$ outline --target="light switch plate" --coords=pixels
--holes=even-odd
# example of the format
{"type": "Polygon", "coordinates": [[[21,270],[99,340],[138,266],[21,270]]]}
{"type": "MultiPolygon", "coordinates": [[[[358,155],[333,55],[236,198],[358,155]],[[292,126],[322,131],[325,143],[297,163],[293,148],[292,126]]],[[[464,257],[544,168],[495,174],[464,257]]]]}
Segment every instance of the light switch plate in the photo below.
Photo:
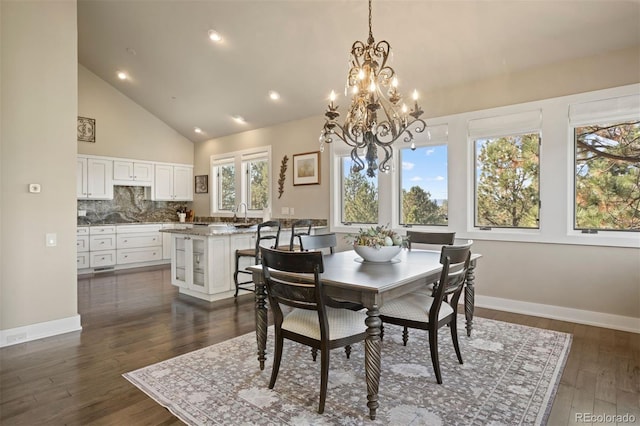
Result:
{"type": "Polygon", "coordinates": [[[57,234],[55,233],[47,233],[46,236],[46,247],[55,247],[57,244],[57,234]]]}
{"type": "Polygon", "coordinates": [[[281,214],[284,215],[288,215],[289,213],[289,208],[287,207],[281,207],[281,214]]]}

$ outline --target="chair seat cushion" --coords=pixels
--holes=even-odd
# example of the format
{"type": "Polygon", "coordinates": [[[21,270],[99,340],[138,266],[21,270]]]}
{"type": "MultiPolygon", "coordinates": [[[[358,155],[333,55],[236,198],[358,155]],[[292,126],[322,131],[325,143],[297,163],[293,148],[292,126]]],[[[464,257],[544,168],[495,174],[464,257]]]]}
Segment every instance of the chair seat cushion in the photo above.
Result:
{"type": "MultiPolygon", "coordinates": [[[[366,331],[366,327],[365,323],[366,315],[363,311],[354,311],[347,309],[339,309],[326,307],[329,330],[329,340],[335,340],[359,334],[366,331]]],[[[313,310],[299,309],[294,309],[283,319],[282,329],[286,330],[318,340],[320,340],[320,328],[317,311],[313,310]]]]}
{"type": "MultiPolygon", "coordinates": [[[[384,303],[380,310],[380,315],[385,316],[413,321],[428,323],[428,319],[429,311],[435,298],[427,295],[416,293],[411,293],[384,303]]],[[[453,313],[453,308],[447,302],[443,301],[438,316],[438,321],[453,313]]]]}

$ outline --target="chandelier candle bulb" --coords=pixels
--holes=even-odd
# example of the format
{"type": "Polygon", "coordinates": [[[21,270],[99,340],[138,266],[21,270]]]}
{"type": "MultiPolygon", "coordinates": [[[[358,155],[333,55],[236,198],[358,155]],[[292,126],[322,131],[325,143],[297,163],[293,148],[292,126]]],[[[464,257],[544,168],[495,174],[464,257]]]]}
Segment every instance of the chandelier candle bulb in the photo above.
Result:
{"type": "Polygon", "coordinates": [[[397,91],[398,81],[393,68],[388,64],[391,53],[391,46],[385,39],[376,43],[372,31],[372,2],[369,0],[369,36],[366,42],[356,41],[352,45],[345,91],[346,97],[351,87],[351,103],[343,123],[338,122],[340,114],[332,98],[325,113],[326,120],[320,135],[321,146],[338,139],[350,146],[353,163],[352,172],[358,173],[364,169],[368,177],[374,177],[377,170],[388,172],[392,170],[393,144],[399,139],[406,143],[413,142],[414,134],[423,132],[426,128],[426,124],[420,117],[423,112],[417,102],[417,91],[414,92],[415,107],[411,113],[407,113],[407,109],[402,101],[402,97],[397,91]]]}

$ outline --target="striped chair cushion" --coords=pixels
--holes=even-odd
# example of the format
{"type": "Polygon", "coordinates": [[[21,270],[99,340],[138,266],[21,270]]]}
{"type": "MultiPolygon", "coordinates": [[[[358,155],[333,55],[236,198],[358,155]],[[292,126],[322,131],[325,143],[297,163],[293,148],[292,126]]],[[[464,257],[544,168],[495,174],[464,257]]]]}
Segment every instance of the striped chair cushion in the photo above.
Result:
{"type": "MultiPolygon", "coordinates": [[[[403,319],[428,323],[428,314],[434,299],[430,296],[415,293],[411,293],[385,303],[380,309],[380,315],[403,319]]],[[[453,309],[447,302],[443,301],[440,309],[438,318],[439,320],[453,313],[453,309]]]]}
{"type": "MultiPolygon", "coordinates": [[[[365,332],[366,328],[365,322],[366,314],[362,311],[353,311],[346,309],[338,309],[326,307],[329,330],[329,340],[335,340],[365,332]]],[[[315,339],[320,341],[320,329],[317,311],[302,309],[293,309],[283,320],[282,328],[289,331],[315,339]]]]}

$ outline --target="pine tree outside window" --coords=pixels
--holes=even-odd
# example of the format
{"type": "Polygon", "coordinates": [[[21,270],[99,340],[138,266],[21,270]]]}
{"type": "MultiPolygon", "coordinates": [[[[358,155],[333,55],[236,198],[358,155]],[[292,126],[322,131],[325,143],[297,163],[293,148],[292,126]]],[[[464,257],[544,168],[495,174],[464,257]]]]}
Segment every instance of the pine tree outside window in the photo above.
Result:
{"type": "Polygon", "coordinates": [[[448,194],[447,153],[447,145],[418,146],[414,149],[404,148],[399,150],[401,168],[400,179],[400,225],[447,225],[448,219],[448,194]]]}
{"type": "Polygon", "coordinates": [[[341,222],[344,224],[351,224],[355,223],[366,224],[378,224],[378,183],[377,176],[372,178],[366,176],[366,171],[353,172],[352,168],[355,163],[349,156],[340,157],[341,171],[341,222]]]}
{"type": "Polygon", "coordinates": [[[574,230],[597,230],[640,231],[640,118],[614,122],[598,123],[574,127],[575,166],[575,189],[574,230]]]}

